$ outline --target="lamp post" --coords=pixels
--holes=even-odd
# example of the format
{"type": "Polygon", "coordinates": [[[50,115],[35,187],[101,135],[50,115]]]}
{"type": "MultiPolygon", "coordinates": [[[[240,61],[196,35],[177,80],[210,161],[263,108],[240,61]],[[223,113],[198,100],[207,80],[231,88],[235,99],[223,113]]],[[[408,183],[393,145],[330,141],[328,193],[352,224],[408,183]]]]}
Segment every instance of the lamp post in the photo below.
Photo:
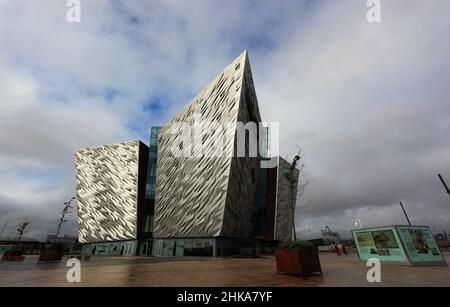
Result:
{"type": "Polygon", "coordinates": [[[409,225],[410,227],[411,225],[411,223],[407,214],[401,201],[399,201],[400,204],[403,212],[406,218],[409,225]]]}
{"type": "Polygon", "coordinates": [[[70,208],[72,208],[71,203],[74,199],[75,201],[75,197],[72,197],[69,201],[64,203],[64,207],[62,211],[60,220],[59,220],[57,232],[55,238],[54,243],[56,243],[63,223],[66,222],[65,217],[66,214],[68,213],[70,208]]]}
{"type": "Polygon", "coordinates": [[[361,228],[359,229],[363,229],[363,227],[362,223],[360,219],[356,219],[354,222],[354,224],[355,226],[361,228]]]}
{"type": "Polygon", "coordinates": [[[446,191],[450,196],[450,189],[447,185],[445,181],[441,175],[442,174],[438,174],[438,176],[446,191]]]}

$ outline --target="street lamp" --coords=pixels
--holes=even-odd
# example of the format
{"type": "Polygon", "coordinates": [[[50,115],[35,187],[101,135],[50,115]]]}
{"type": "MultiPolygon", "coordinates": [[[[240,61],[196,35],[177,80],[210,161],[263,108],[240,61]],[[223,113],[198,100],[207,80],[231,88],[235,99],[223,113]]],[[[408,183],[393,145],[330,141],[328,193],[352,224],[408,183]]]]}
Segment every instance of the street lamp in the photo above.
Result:
{"type": "Polygon", "coordinates": [[[362,223],[360,219],[356,219],[354,222],[355,227],[360,227],[358,228],[363,229],[362,223]]]}

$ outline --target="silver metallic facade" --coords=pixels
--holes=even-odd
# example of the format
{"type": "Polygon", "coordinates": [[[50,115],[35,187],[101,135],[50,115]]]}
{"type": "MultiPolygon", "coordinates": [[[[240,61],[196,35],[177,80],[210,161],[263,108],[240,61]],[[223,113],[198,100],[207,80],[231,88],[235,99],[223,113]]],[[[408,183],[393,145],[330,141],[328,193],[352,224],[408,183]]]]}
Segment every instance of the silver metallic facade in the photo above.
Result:
{"type": "Polygon", "coordinates": [[[290,240],[292,239],[293,231],[293,215],[296,212],[293,212],[291,199],[296,200],[297,186],[299,174],[298,169],[294,169],[294,179],[296,182],[293,192],[289,178],[291,170],[291,164],[283,158],[279,157],[278,164],[278,168],[276,200],[275,221],[274,239],[279,241],[290,240]]]}
{"type": "Polygon", "coordinates": [[[268,131],[252,136],[265,138],[260,154],[248,156],[249,142],[243,141],[246,152],[244,157],[236,155],[242,150],[238,125],[253,124],[258,128],[261,120],[247,52],[244,52],[229,65],[195,97],[162,129],[153,127],[150,148],[138,141],[81,149],[76,152],[76,176],[77,186],[79,242],[84,243],[83,252],[94,255],[133,255],[138,254],[168,256],[233,255],[240,253],[241,243],[248,244],[249,240],[288,240],[292,238],[292,228],[291,187],[289,181],[290,163],[278,157],[278,165],[271,169],[262,169],[260,164],[268,145],[268,131]],[[219,156],[199,152],[195,145],[185,142],[186,133],[196,134],[189,129],[179,129],[179,124],[186,124],[192,128],[199,121],[210,129],[199,138],[203,149],[222,148],[219,156]],[[187,152],[191,154],[179,156],[175,153],[187,152]],[[254,229],[260,227],[260,231],[256,236],[254,229]],[[222,129],[215,128],[218,123],[222,129]]]}
{"type": "Polygon", "coordinates": [[[76,172],[78,215],[78,238],[81,243],[86,243],[108,241],[132,240],[137,238],[139,159],[140,146],[146,146],[138,141],[131,141],[123,143],[83,149],[76,151],[76,172]]]}
{"type": "Polygon", "coordinates": [[[261,121],[247,53],[245,51],[194,98],[160,132],[157,170],[154,231],[154,238],[223,237],[249,237],[251,210],[254,198],[259,161],[258,157],[235,157],[236,145],[236,123],[259,122],[261,121]],[[195,120],[208,121],[224,124],[227,128],[202,138],[205,147],[214,147],[217,140],[225,140],[223,144],[224,152],[220,157],[174,157],[173,151],[183,132],[174,133],[173,127],[179,123],[193,124],[195,120]]]}

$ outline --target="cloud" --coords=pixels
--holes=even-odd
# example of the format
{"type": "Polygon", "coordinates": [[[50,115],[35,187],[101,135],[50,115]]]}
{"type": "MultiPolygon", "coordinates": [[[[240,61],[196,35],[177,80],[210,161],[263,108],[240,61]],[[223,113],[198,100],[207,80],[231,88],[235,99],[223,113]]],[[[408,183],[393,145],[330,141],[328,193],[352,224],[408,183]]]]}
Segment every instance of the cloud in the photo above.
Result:
{"type": "MultiPolygon", "coordinates": [[[[382,24],[371,24],[366,21],[367,8],[364,1],[194,1],[82,1],[82,24],[69,24],[65,19],[67,8],[64,1],[16,1],[1,2],[0,60],[0,223],[7,218],[34,215],[32,235],[41,236],[51,232],[62,203],[74,194],[74,151],[78,148],[139,138],[147,143],[149,126],[164,124],[229,62],[244,49],[249,50],[263,120],[280,122],[282,155],[291,157],[299,144],[305,149],[307,170],[313,181],[304,201],[310,200],[312,205],[298,213],[298,230],[306,235],[316,236],[325,225],[347,232],[357,217],[366,225],[405,223],[397,203],[402,199],[414,223],[435,225],[439,231],[449,226],[450,206],[436,175],[440,171],[450,180],[449,102],[448,98],[450,41],[446,38],[450,27],[447,13],[450,8],[448,1],[382,1],[382,24]]],[[[73,221],[66,229],[73,232],[73,221]]]]}

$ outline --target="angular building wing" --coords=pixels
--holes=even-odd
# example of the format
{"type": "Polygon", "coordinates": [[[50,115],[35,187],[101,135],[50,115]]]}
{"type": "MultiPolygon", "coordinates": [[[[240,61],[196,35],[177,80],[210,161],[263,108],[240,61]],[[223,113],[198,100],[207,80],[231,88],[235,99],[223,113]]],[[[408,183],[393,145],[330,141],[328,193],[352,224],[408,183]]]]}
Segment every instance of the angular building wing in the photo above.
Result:
{"type": "Polygon", "coordinates": [[[76,152],[76,169],[78,220],[78,238],[81,243],[87,243],[109,241],[136,240],[139,226],[137,217],[140,204],[144,200],[145,186],[145,174],[148,155],[148,147],[137,140],[123,143],[82,149],[76,152]]]}
{"type": "Polygon", "coordinates": [[[276,157],[277,165],[273,168],[260,168],[258,176],[258,182],[253,211],[253,226],[252,237],[256,239],[281,241],[292,240],[293,230],[293,209],[292,200],[296,198],[297,186],[300,171],[296,168],[292,169],[290,163],[281,157],[276,157]],[[291,185],[291,178],[295,181],[294,186],[291,185]]]}
{"type": "Polygon", "coordinates": [[[276,210],[275,211],[275,221],[274,240],[281,241],[288,240],[292,240],[293,230],[293,215],[295,214],[292,203],[292,198],[296,201],[299,172],[297,168],[291,170],[291,164],[283,158],[279,157],[278,161],[277,174],[278,172],[277,181],[276,210]],[[291,171],[295,172],[292,175],[295,182],[293,188],[290,181],[291,171]]]}
{"type": "Polygon", "coordinates": [[[248,237],[250,232],[251,212],[254,198],[259,160],[257,156],[236,157],[237,145],[236,128],[239,122],[243,124],[261,121],[247,53],[244,52],[209,84],[193,99],[164,127],[160,134],[159,143],[156,190],[154,232],[154,238],[236,237],[248,237]],[[222,147],[222,152],[220,156],[201,154],[195,146],[195,130],[190,131],[194,145],[185,143],[187,129],[193,128],[198,121],[206,125],[214,125],[214,129],[209,129],[211,133],[202,135],[200,142],[203,149],[222,147]],[[176,156],[177,147],[181,151],[191,150],[192,155],[176,156]],[[179,129],[180,125],[186,125],[186,129],[179,129]]]}

